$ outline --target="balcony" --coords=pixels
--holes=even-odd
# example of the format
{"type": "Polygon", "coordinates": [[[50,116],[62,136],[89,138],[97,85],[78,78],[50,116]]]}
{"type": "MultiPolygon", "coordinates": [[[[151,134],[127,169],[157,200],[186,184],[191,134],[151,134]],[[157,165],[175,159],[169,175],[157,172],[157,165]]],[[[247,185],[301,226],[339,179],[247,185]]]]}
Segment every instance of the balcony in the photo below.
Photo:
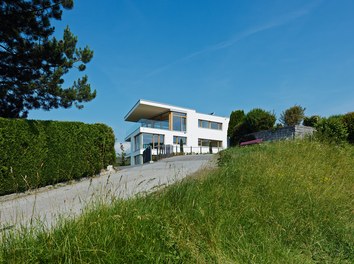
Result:
{"type": "Polygon", "coordinates": [[[142,119],[137,122],[140,123],[140,127],[145,127],[158,129],[169,130],[169,124],[168,120],[158,120],[146,119],[142,119]]]}
{"type": "Polygon", "coordinates": [[[126,135],[126,141],[128,136],[129,136],[141,127],[152,128],[156,129],[169,130],[169,124],[168,120],[161,121],[161,120],[143,119],[141,119],[129,129],[127,130],[126,135]]]}

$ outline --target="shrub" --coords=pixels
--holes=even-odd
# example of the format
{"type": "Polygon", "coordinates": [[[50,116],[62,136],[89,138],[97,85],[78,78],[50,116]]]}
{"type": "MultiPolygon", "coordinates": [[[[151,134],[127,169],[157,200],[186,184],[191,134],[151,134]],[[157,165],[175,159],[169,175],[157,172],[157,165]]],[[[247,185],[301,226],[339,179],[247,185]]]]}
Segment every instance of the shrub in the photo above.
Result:
{"type": "Polygon", "coordinates": [[[340,144],[346,141],[348,136],[347,128],[346,127],[339,116],[333,116],[328,118],[323,118],[320,120],[316,126],[316,130],[315,136],[318,140],[333,143],[340,144]]]}
{"type": "Polygon", "coordinates": [[[20,119],[6,119],[0,118],[0,147],[1,151],[0,160],[0,195],[16,192],[24,191],[29,189],[96,174],[108,165],[113,163],[115,159],[114,142],[115,141],[113,132],[111,128],[103,124],[96,124],[90,125],[77,122],[40,121],[20,119]]]}
{"type": "Polygon", "coordinates": [[[298,105],[294,105],[296,106],[291,107],[283,112],[282,113],[280,117],[280,120],[283,125],[288,126],[292,126],[299,125],[302,121],[304,118],[304,116],[305,108],[302,107],[298,105]]]}
{"type": "Polygon", "coordinates": [[[305,126],[316,127],[316,126],[320,120],[321,118],[321,117],[317,115],[314,115],[310,117],[304,117],[303,124],[305,126]]]}
{"type": "Polygon", "coordinates": [[[247,114],[240,123],[237,124],[234,128],[232,134],[230,138],[230,145],[233,146],[239,145],[238,144],[243,141],[247,141],[250,138],[254,139],[254,137],[245,137],[247,134],[263,130],[267,130],[273,127],[275,123],[276,119],[274,114],[258,108],[256,108],[247,113],[247,114]]]}
{"type": "Polygon", "coordinates": [[[354,143],[354,112],[350,112],[346,114],[342,117],[342,120],[347,129],[348,134],[348,138],[349,143],[354,143]]]}
{"type": "Polygon", "coordinates": [[[264,110],[262,109],[256,108],[248,112],[248,113],[245,118],[245,123],[246,127],[249,132],[249,133],[256,132],[263,130],[267,130],[273,128],[274,124],[275,124],[276,118],[274,114],[270,112],[264,110]]]}
{"type": "Polygon", "coordinates": [[[245,115],[244,111],[242,110],[234,110],[236,111],[232,111],[231,115],[230,113],[230,118],[229,123],[227,135],[230,137],[232,137],[233,132],[236,126],[244,121],[245,115]]]}
{"type": "Polygon", "coordinates": [[[230,145],[232,146],[236,146],[240,143],[242,139],[246,134],[250,133],[250,132],[247,127],[245,123],[243,122],[236,125],[234,129],[231,137],[230,138],[230,145]]]}

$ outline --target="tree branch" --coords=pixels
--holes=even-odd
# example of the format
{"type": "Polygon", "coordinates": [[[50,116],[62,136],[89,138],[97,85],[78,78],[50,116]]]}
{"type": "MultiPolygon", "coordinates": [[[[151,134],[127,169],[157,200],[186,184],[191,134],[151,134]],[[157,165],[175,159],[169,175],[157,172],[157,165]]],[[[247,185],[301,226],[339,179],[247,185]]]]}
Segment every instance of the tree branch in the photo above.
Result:
{"type": "Polygon", "coordinates": [[[0,47],[4,49],[6,51],[11,54],[15,54],[13,52],[1,44],[0,43],[0,47]]]}
{"type": "MultiPolygon", "coordinates": [[[[48,9],[52,8],[61,4],[66,1],[64,0],[61,1],[57,3],[55,3],[49,6],[44,7],[39,9],[25,10],[17,12],[9,13],[12,14],[16,14],[14,15],[21,14],[32,13],[41,12],[48,9]]],[[[22,10],[22,7],[21,8],[22,10]]]]}

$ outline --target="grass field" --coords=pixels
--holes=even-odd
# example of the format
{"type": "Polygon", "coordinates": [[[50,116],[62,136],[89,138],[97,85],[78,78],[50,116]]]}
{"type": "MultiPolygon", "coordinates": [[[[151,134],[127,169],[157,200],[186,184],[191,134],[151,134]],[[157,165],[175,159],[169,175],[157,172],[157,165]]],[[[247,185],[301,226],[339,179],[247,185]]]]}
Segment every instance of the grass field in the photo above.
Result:
{"type": "Polygon", "coordinates": [[[40,232],[34,229],[3,235],[1,247],[0,260],[7,263],[262,263],[354,263],[354,146],[339,147],[313,142],[286,141],[249,147],[229,149],[223,152],[220,157],[220,168],[202,171],[180,183],[148,196],[122,201],[116,201],[111,207],[102,205],[88,211],[75,221],[63,221],[59,227],[50,232],[40,232]]]}

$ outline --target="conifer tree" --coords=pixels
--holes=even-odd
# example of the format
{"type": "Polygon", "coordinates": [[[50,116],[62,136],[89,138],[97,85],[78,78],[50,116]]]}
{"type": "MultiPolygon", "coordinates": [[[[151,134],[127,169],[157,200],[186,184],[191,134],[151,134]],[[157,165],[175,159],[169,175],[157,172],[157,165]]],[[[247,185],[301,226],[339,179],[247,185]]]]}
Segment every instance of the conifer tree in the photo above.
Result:
{"type": "Polygon", "coordinates": [[[83,107],[82,103],[90,101],[96,97],[96,91],[92,91],[86,75],[76,81],[71,85],[64,87],[64,77],[74,66],[80,72],[84,71],[87,63],[93,58],[93,51],[89,47],[81,48],[76,47],[78,39],[73,35],[68,26],[64,31],[62,40],[52,36],[55,29],[51,24],[51,20],[61,20],[63,9],[73,9],[73,0],[0,0],[0,117],[17,118],[26,118],[29,110],[36,109],[48,110],[61,107],[68,108],[74,105],[79,109],[83,107]]]}

